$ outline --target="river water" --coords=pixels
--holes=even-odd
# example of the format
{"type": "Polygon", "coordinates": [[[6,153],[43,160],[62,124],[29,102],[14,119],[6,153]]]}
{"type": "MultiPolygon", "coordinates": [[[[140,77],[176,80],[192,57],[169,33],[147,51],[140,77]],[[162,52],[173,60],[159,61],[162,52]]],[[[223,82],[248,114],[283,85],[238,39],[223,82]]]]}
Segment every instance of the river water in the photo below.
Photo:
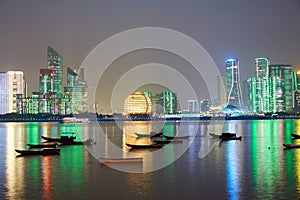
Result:
{"type": "Polygon", "coordinates": [[[204,143],[207,138],[207,133],[212,131],[209,122],[188,121],[184,122],[175,121],[162,123],[150,122],[103,122],[98,125],[103,133],[99,136],[99,129],[87,124],[67,124],[39,122],[27,123],[0,123],[0,199],[200,199],[204,198],[221,199],[300,199],[300,149],[284,150],[282,144],[285,143],[300,144],[300,140],[292,140],[290,133],[300,133],[300,120],[269,120],[235,121],[225,121],[223,131],[235,132],[243,137],[242,140],[220,142],[219,140],[209,139],[204,143]],[[96,142],[91,145],[61,146],[61,155],[45,156],[18,156],[14,149],[25,149],[28,143],[34,144],[43,142],[41,136],[58,137],[65,132],[75,132],[77,140],[91,138],[96,142]],[[132,150],[126,146],[126,143],[144,144],[152,141],[148,138],[137,139],[134,132],[145,133],[161,130],[167,135],[173,135],[180,132],[190,136],[189,140],[184,138],[181,143],[171,143],[159,150],[151,149],[132,150]],[[113,151],[109,147],[110,142],[121,150],[117,154],[122,157],[126,156],[143,157],[144,163],[124,164],[120,168],[112,165],[106,166],[97,161],[99,157],[111,157],[113,151]],[[212,148],[206,148],[205,154],[200,153],[205,144],[212,148]],[[160,157],[153,154],[157,151],[162,153],[160,157]],[[123,172],[128,170],[134,173],[123,172]]]}

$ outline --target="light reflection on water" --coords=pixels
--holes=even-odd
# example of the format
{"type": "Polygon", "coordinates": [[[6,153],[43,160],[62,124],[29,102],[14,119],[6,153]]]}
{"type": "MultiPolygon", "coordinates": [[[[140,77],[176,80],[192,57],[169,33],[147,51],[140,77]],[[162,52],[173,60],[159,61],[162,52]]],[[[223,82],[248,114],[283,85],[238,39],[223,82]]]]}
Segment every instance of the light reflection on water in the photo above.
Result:
{"type": "MultiPolygon", "coordinates": [[[[183,132],[193,136],[195,141],[185,140],[183,144],[172,144],[164,147],[164,159],[166,163],[175,158],[181,145],[191,145],[187,152],[172,164],[158,171],[142,174],[122,173],[104,166],[91,156],[84,146],[67,146],[61,147],[61,154],[57,156],[38,156],[16,157],[15,148],[24,149],[28,143],[42,143],[41,135],[59,137],[62,132],[76,132],[78,138],[85,139],[91,136],[87,133],[91,128],[86,125],[79,125],[52,123],[0,123],[0,130],[0,162],[0,176],[1,180],[0,191],[0,199],[61,199],[67,197],[71,199],[97,199],[101,198],[124,199],[130,199],[141,198],[145,199],[182,198],[197,199],[202,197],[224,199],[264,199],[269,198],[296,199],[300,197],[300,149],[283,151],[282,143],[294,143],[299,144],[300,140],[291,140],[290,132],[300,133],[300,120],[259,120],[257,121],[226,121],[223,131],[234,132],[243,137],[242,141],[228,141],[216,144],[211,153],[203,159],[199,159],[198,155],[203,137],[208,131],[207,122],[201,122],[199,128],[193,123],[184,122],[183,132]]],[[[118,126],[114,123],[99,123],[105,133],[105,141],[101,143],[105,146],[109,140],[126,151],[132,151],[124,144],[129,143],[143,144],[153,142],[148,138],[137,139],[134,132],[147,133],[154,131],[158,132],[161,128],[166,135],[175,135],[179,126],[179,122],[168,122],[161,126],[161,124],[149,124],[149,122],[125,122],[118,126]]],[[[145,155],[154,150],[134,150],[139,155],[145,155]]],[[[152,165],[152,160],[147,160],[142,165],[152,165]]]]}

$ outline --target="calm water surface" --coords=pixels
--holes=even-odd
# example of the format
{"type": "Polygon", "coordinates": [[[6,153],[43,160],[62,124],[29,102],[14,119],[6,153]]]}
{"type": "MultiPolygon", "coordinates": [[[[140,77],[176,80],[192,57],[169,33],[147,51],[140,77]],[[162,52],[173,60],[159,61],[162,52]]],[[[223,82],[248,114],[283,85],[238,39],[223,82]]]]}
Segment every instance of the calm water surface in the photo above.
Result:
{"type": "MultiPolygon", "coordinates": [[[[282,143],[300,143],[300,140],[291,140],[290,132],[300,133],[300,120],[259,120],[257,121],[226,121],[224,131],[235,132],[243,137],[242,141],[235,141],[217,142],[211,152],[201,160],[198,155],[202,144],[203,137],[208,131],[208,122],[167,122],[161,127],[165,134],[175,135],[180,125],[192,138],[180,144],[170,144],[165,147],[165,159],[176,156],[177,150],[186,144],[190,145],[187,151],[178,159],[166,167],[156,171],[147,173],[125,173],[100,164],[90,153],[85,146],[62,146],[60,155],[52,156],[34,156],[18,157],[14,149],[25,149],[28,143],[42,143],[41,135],[59,137],[62,132],[76,132],[77,137],[85,139],[91,136],[85,133],[91,128],[87,125],[79,125],[52,123],[0,123],[0,199],[199,199],[203,198],[224,199],[300,199],[300,149],[283,151],[282,143]]],[[[107,140],[111,141],[125,151],[131,151],[124,143],[147,143],[149,139],[137,140],[133,132],[137,131],[146,133],[156,129],[154,124],[147,122],[124,122],[120,124],[110,123],[100,123],[107,140]]],[[[138,150],[136,155],[146,155],[150,150],[138,150]]],[[[148,160],[142,167],[147,168],[152,162],[148,160]]],[[[97,141],[103,145],[106,141],[97,141]]]]}

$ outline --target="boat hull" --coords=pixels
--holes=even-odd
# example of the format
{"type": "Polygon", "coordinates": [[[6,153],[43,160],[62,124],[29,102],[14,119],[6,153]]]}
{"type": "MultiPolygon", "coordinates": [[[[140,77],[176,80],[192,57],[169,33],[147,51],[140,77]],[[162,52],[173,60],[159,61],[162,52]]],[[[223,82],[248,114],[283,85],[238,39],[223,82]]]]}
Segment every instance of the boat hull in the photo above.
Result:
{"type": "Polygon", "coordinates": [[[165,138],[169,140],[176,139],[187,139],[190,137],[188,136],[168,136],[164,135],[165,138]]]}
{"type": "Polygon", "coordinates": [[[133,148],[161,148],[165,145],[163,144],[148,144],[142,145],[134,144],[130,144],[126,143],[127,146],[133,148]]]}
{"type": "Polygon", "coordinates": [[[28,148],[56,148],[58,146],[57,143],[52,143],[54,144],[26,144],[30,147],[28,148]]]}
{"type": "Polygon", "coordinates": [[[220,136],[220,138],[222,141],[233,140],[242,140],[242,136],[236,137],[237,136],[233,137],[224,137],[220,136]]]}
{"type": "Polygon", "coordinates": [[[143,162],[143,158],[100,158],[101,163],[138,163],[143,162]]]}
{"type": "Polygon", "coordinates": [[[16,152],[22,155],[56,155],[60,153],[60,149],[51,149],[35,150],[21,150],[15,149],[16,152]]]}
{"type": "Polygon", "coordinates": [[[283,144],[283,146],[287,149],[289,149],[300,148],[300,145],[295,145],[287,144],[283,144]]]}

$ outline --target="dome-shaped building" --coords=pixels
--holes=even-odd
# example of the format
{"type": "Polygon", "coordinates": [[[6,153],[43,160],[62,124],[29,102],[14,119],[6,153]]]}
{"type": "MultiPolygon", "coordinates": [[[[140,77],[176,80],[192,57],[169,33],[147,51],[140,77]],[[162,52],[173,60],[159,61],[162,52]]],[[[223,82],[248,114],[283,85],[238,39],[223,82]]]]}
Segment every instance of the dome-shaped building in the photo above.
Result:
{"type": "Polygon", "coordinates": [[[128,96],[125,101],[124,104],[124,110],[126,114],[148,114],[150,113],[152,108],[152,104],[150,99],[148,96],[141,92],[136,92],[133,94],[128,96]]]}

